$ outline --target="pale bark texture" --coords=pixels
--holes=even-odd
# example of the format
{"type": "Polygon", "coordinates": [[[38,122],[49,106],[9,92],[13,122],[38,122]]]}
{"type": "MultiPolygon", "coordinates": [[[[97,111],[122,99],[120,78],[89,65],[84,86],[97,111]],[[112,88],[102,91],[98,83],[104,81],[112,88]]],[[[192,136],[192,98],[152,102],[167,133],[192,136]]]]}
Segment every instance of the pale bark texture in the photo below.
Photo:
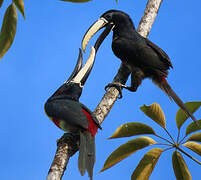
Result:
{"type": "MultiPolygon", "coordinates": [[[[47,180],[61,180],[65,170],[70,157],[76,153],[79,149],[78,145],[79,143],[79,137],[71,134],[64,134],[58,142],[57,145],[57,150],[53,161],[49,171],[48,173],[47,180]]],[[[162,2],[162,0],[148,0],[144,13],[137,30],[142,36],[147,37],[150,31],[156,17],[159,9],[162,2]]],[[[119,95],[119,92],[113,87],[107,91],[100,102],[96,108],[94,112],[98,119],[100,123],[102,123],[110,111],[112,107],[117,99],[119,95]]],[[[125,84],[128,78],[129,74],[130,74],[128,70],[122,63],[113,81],[114,82],[119,82],[123,84],[125,84]]]]}

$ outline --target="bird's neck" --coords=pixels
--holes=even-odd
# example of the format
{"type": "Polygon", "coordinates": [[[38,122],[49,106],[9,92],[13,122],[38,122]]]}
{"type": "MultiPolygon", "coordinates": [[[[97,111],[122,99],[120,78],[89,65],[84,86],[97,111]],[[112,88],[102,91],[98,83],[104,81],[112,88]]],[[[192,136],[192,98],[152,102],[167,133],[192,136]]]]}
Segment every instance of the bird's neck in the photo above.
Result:
{"type": "Polygon", "coordinates": [[[66,99],[79,102],[79,98],[75,96],[62,94],[62,95],[53,96],[48,99],[48,101],[50,101],[62,99],[66,99]]]}
{"type": "Polygon", "coordinates": [[[79,101],[80,95],[81,97],[82,90],[83,89],[78,86],[69,86],[69,85],[64,83],[60,88],[58,88],[56,92],[49,98],[50,100],[57,99],[67,99],[77,101],[79,101]]]}
{"type": "Polygon", "coordinates": [[[138,36],[138,34],[135,29],[134,24],[130,22],[124,22],[126,23],[122,23],[116,24],[113,30],[114,33],[113,34],[114,37],[112,38],[119,37],[123,37],[132,38],[136,36],[138,36]]]}

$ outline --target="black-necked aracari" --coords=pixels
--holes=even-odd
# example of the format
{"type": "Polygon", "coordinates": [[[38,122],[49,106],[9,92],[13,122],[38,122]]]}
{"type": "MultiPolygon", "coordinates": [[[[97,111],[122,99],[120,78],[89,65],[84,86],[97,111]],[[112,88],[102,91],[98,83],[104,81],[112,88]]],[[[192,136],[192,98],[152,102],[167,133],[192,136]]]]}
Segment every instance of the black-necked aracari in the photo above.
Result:
{"type": "Polygon", "coordinates": [[[110,10],[101,15],[101,16],[88,30],[84,36],[82,42],[82,48],[84,52],[88,43],[88,42],[93,35],[102,28],[110,26],[110,29],[113,30],[112,48],[113,52],[129,69],[131,73],[131,86],[129,87],[122,84],[116,83],[110,83],[105,88],[115,86],[119,91],[122,97],[121,89],[124,88],[134,92],[137,91],[138,86],[141,84],[142,80],[146,78],[150,78],[156,84],[168,95],[170,99],[173,99],[178,106],[189,116],[196,122],[196,118],[189,111],[181,100],[172,89],[168,83],[166,79],[168,75],[168,70],[173,67],[169,57],[162,49],[153,43],[148,39],[143,37],[137,32],[133,23],[129,15],[121,11],[117,10],[110,10]]]}
{"type": "Polygon", "coordinates": [[[90,55],[85,65],[82,68],[82,53],[80,48],[78,60],[73,72],[67,81],[49,98],[45,104],[45,111],[48,116],[54,123],[57,126],[63,130],[71,133],[80,134],[80,142],[78,164],[79,170],[82,176],[87,171],[89,176],[91,180],[93,179],[93,169],[95,161],[95,136],[97,132],[97,129],[101,127],[95,115],[86,106],[79,102],[79,99],[82,93],[82,89],[93,66],[96,52],[94,48],[92,47],[90,55]]]}

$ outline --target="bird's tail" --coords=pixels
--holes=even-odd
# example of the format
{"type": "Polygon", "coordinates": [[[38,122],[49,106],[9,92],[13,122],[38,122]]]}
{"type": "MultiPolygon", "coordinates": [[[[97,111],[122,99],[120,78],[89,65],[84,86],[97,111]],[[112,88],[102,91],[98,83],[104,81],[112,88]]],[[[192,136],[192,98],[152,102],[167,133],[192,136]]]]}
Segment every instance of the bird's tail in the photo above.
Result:
{"type": "Polygon", "coordinates": [[[78,162],[78,167],[80,172],[83,177],[84,173],[85,175],[86,169],[91,180],[93,179],[93,169],[95,161],[95,137],[91,135],[88,131],[83,131],[85,132],[80,132],[80,146],[78,162]]]}
{"type": "Polygon", "coordinates": [[[175,103],[190,117],[191,117],[192,120],[196,123],[197,123],[197,121],[195,117],[193,115],[187,108],[184,104],[183,102],[177,95],[170,86],[165,78],[164,77],[159,85],[160,88],[165,91],[165,92],[172,101],[173,99],[175,103]]]}

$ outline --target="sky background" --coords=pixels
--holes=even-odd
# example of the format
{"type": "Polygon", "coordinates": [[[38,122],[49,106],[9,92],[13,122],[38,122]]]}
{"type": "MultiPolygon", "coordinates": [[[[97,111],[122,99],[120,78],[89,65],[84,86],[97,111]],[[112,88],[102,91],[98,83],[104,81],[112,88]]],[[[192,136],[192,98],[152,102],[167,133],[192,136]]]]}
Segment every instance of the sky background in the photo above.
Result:
{"type": "MultiPolygon", "coordinates": [[[[89,26],[105,11],[111,9],[117,9],[122,10],[129,14],[137,27],[143,13],[147,0],[119,0],[118,4],[113,0],[95,0],[89,3],[79,4],[68,3],[57,0],[30,1],[24,0],[26,21],[18,11],[18,26],[15,40],[11,48],[0,62],[0,113],[1,117],[0,136],[0,180],[45,180],[56,150],[56,140],[63,135],[63,131],[57,128],[44,113],[44,103],[68,77],[71,73],[76,62],[82,38],[89,26]]],[[[183,101],[200,101],[201,79],[201,59],[200,55],[201,49],[201,17],[200,13],[201,1],[197,0],[191,1],[164,1],[148,38],[167,52],[172,61],[174,68],[170,70],[168,81],[183,101]]],[[[175,115],[178,109],[177,105],[169,100],[165,94],[149,80],[144,80],[141,86],[136,93],[123,90],[123,99],[117,101],[102,125],[103,130],[98,132],[96,139],[96,162],[94,170],[94,180],[111,179],[121,180],[129,179],[138,162],[151,147],[147,148],[130,156],[110,169],[98,174],[107,157],[120,145],[134,138],[107,140],[120,125],[129,122],[143,122],[155,128],[157,133],[165,135],[161,128],[142,113],[139,108],[144,104],[149,105],[155,102],[159,103],[164,111],[166,116],[168,130],[176,137],[177,131],[175,120],[175,115]]],[[[120,60],[113,55],[111,48],[112,32],[99,49],[94,67],[83,91],[80,101],[86,105],[93,111],[104,94],[104,86],[111,82],[120,65],[120,60]]],[[[151,176],[151,180],[161,179],[166,180],[175,179],[171,163],[172,150],[162,154],[156,167],[151,176]]],[[[77,165],[78,152],[70,160],[62,180],[69,179],[88,179],[87,173],[83,178],[79,173],[77,165]]],[[[184,156],[193,180],[200,180],[200,166],[184,156]]],[[[3,14],[11,1],[5,1],[0,11],[0,22],[2,25],[3,14]]],[[[201,110],[195,113],[196,118],[200,119],[201,110]]],[[[91,46],[97,36],[90,41],[91,46]]],[[[195,153],[191,153],[197,158],[201,160],[195,153]]],[[[185,125],[192,121],[189,119],[185,125]]],[[[85,61],[88,56],[84,55],[85,61]]]]}

